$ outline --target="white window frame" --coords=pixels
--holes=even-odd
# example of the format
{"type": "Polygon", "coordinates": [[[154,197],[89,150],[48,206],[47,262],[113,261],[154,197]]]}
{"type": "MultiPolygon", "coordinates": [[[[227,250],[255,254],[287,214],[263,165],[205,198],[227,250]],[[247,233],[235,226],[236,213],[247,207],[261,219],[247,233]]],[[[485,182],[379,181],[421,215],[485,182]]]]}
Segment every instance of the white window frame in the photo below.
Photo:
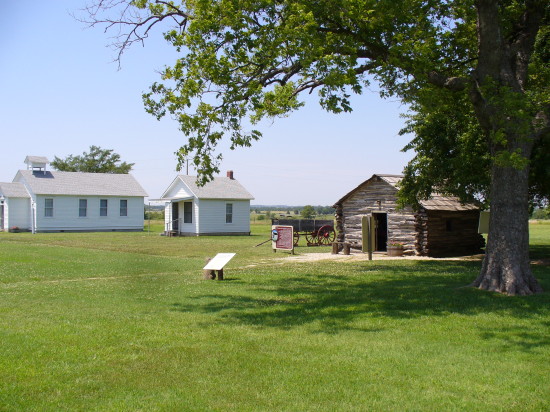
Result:
{"type": "Polygon", "coordinates": [[[87,217],[88,201],[87,199],[79,199],[78,206],[78,217],[81,218],[85,218],[87,217]]]}
{"type": "Polygon", "coordinates": [[[193,203],[192,201],[186,202],[188,201],[184,201],[183,204],[183,223],[186,224],[192,224],[193,222],[193,203]],[[186,205],[189,205],[190,209],[190,211],[186,212],[185,207],[186,209],[186,205]],[[189,218],[189,219],[186,218],[190,217],[189,218]]]}
{"type": "Polygon", "coordinates": [[[120,217],[128,217],[128,200],[126,199],[121,199],[119,203],[119,213],[120,217]],[[124,207],[123,205],[124,203],[124,207]]]}
{"type": "Polygon", "coordinates": [[[99,214],[100,217],[107,217],[108,215],[108,199],[100,199],[100,203],[99,214]],[[103,202],[105,202],[105,206],[103,206],[103,202]]]}
{"type": "Polygon", "coordinates": [[[44,201],[44,217],[49,218],[53,218],[54,216],[54,199],[52,198],[45,198],[44,201]],[[51,206],[48,206],[48,201],[51,201],[51,206]]]}
{"type": "Polygon", "coordinates": [[[233,224],[233,218],[234,210],[233,205],[235,205],[231,202],[227,202],[226,204],[225,202],[225,223],[228,224],[233,224]],[[228,211],[228,207],[230,207],[230,211],[228,211]]]}

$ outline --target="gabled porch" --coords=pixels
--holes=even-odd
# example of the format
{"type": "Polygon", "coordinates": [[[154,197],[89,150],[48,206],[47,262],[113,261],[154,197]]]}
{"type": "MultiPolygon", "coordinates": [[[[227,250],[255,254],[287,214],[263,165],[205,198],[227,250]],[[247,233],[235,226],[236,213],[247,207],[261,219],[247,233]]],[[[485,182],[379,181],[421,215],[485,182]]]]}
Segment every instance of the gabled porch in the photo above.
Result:
{"type": "Polygon", "coordinates": [[[165,226],[164,235],[169,237],[187,235],[194,235],[193,225],[194,221],[193,210],[194,197],[190,196],[186,196],[184,197],[179,197],[156,199],[150,199],[153,201],[161,201],[165,202],[165,226]]]}

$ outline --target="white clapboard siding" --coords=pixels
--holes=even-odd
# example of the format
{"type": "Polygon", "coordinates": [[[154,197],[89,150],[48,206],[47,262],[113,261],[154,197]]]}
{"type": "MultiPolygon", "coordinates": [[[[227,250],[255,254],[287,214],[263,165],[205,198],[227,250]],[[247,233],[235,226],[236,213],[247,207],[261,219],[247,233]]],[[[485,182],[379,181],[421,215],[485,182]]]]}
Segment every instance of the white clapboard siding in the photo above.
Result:
{"type": "Polygon", "coordinates": [[[198,201],[200,210],[199,219],[199,233],[203,234],[214,233],[218,234],[223,233],[244,233],[248,234],[250,231],[250,201],[246,200],[219,200],[201,199],[198,201]],[[232,223],[226,223],[226,203],[233,203],[233,216],[232,223]]]}
{"type": "Polygon", "coordinates": [[[36,197],[36,228],[37,232],[46,231],[71,230],[80,231],[123,230],[143,230],[144,208],[143,197],[77,196],[55,196],[41,195],[36,197]],[[53,217],[45,217],[45,199],[53,199],[53,217]],[[79,199],[87,199],[87,212],[86,217],[79,217],[79,199]],[[100,199],[107,199],[107,216],[100,216],[100,199]],[[127,216],[120,216],[120,200],[127,200],[127,216]]]}
{"type": "Polygon", "coordinates": [[[5,200],[4,207],[4,225],[3,229],[7,230],[12,227],[16,226],[24,230],[31,230],[31,225],[30,202],[28,198],[11,198],[5,200]]]}

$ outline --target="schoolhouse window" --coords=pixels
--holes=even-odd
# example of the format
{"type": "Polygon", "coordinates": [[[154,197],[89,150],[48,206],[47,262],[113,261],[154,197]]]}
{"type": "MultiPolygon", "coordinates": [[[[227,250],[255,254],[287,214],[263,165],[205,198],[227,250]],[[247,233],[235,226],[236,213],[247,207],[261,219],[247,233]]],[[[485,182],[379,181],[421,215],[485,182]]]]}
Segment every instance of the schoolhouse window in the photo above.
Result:
{"type": "Polygon", "coordinates": [[[108,200],[106,199],[100,199],[100,216],[107,216],[108,204],[108,200]]]}
{"type": "Polygon", "coordinates": [[[192,202],[184,202],[184,223],[192,223],[192,202]]]}
{"type": "Polygon", "coordinates": [[[226,223],[232,223],[233,211],[233,204],[231,203],[226,203],[226,223]]]}
{"type": "Polygon", "coordinates": [[[128,201],[124,199],[120,200],[120,216],[128,216],[128,201]]]}
{"type": "Polygon", "coordinates": [[[45,199],[45,203],[44,216],[47,217],[53,217],[53,199],[51,198],[47,198],[45,199]]]}
{"type": "Polygon", "coordinates": [[[86,217],[87,215],[87,199],[79,199],[79,217],[86,217]]]}

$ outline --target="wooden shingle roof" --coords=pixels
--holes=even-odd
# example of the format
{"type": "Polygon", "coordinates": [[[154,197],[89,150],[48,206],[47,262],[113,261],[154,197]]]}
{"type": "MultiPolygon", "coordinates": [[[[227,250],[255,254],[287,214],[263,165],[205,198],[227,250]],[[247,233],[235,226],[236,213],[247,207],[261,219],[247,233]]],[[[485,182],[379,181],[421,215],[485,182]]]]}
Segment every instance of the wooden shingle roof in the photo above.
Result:
{"type": "MultiPolygon", "coordinates": [[[[421,206],[427,210],[456,211],[478,210],[480,208],[473,204],[462,204],[458,198],[449,196],[445,196],[435,193],[427,200],[422,200],[419,202],[421,206]]],[[[374,174],[372,177],[365,181],[341,198],[334,206],[340,204],[351,196],[357,191],[372,180],[378,177],[396,189],[396,193],[398,189],[397,186],[404,176],[400,175],[374,174]]]]}

